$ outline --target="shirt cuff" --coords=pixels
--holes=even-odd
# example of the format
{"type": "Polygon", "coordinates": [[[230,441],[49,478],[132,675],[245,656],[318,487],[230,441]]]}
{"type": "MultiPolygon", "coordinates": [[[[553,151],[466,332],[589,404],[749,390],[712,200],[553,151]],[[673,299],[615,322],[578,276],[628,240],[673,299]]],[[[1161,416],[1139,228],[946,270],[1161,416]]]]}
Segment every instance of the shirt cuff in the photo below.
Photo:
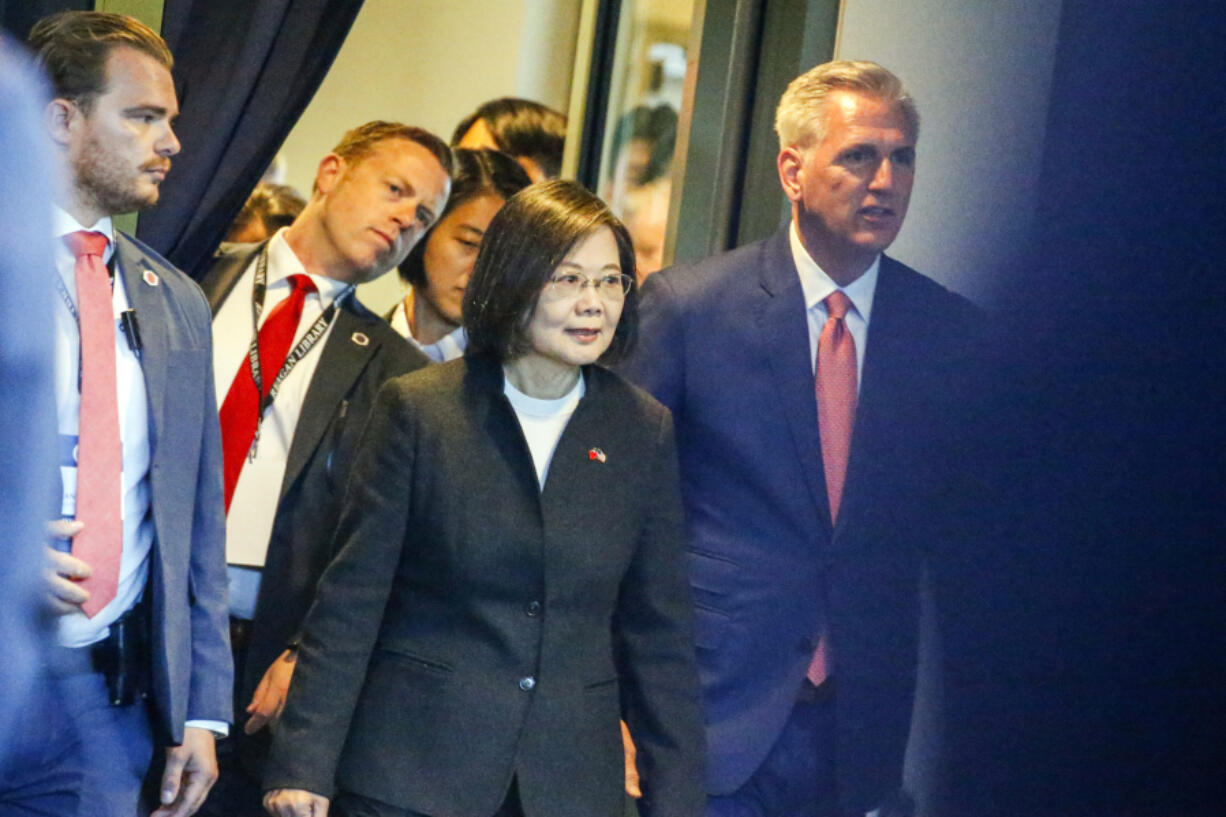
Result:
{"type": "Polygon", "coordinates": [[[205,729],[213,733],[218,740],[227,737],[229,733],[229,724],[223,721],[205,720],[187,720],[184,726],[205,729]]]}

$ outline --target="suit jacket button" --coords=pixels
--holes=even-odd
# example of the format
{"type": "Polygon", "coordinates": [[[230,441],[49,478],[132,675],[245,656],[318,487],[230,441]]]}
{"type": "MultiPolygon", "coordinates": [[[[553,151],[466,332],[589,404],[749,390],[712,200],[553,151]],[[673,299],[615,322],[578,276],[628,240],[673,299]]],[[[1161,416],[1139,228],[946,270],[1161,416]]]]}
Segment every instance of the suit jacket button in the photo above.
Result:
{"type": "Polygon", "coordinates": [[[530,691],[535,687],[536,682],[534,677],[529,676],[520,679],[518,683],[519,688],[525,692],[530,691]]]}
{"type": "Polygon", "coordinates": [[[542,605],[539,601],[533,600],[526,605],[525,610],[525,614],[529,617],[536,617],[540,614],[542,605]]]}

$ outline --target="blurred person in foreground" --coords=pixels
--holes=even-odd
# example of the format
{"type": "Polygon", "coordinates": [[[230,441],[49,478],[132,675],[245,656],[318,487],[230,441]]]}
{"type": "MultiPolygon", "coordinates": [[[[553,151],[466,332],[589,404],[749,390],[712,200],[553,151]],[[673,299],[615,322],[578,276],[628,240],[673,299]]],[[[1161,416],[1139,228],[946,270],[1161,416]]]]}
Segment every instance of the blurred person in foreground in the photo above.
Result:
{"type": "Polygon", "coordinates": [[[462,324],[461,303],[485,232],[491,220],[508,198],[532,182],[524,171],[511,157],[498,151],[457,148],[454,152],[455,166],[447,205],[435,226],[425,233],[398,268],[400,278],[405,288],[405,296],[386,317],[392,327],[436,363],[461,357],[468,343],[462,324]]]}
{"type": "Polygon", "coordinates": [[[0,572],[0,643],[4,643],[5,659],[0,665],[0,790],[7,791],[5,754],[9,744],[42,716],[34,700],[42,691],[35,686],[43,645],[51,639],[42,612],[45,525],[60,497],[53,497],[56,462],[54,417],[46,408],[53,400],[53,333],[50,325],[54,296],[47,284],[47,270],[54,268],[51,222],[52,192],[59,182],[51,148],[43,132],[42,110],[47,100],[39,75],[21,46],[0,33],[0,217],[7,228],[0,233],[0,301],[8,310],[0,329],[0,413],[6,420],[0,430],[0,527],[3,531],[4,570],[0,572]]]}
{"type": "Polygon", "coordinates": [[[235,709],[248,715],[241,733],[222,748],[222,777],[202,812],[227,817],[260,813],[260,778],[269,740],[268,728],[275,728],[294,671],[298,634],[318,580],[333,554],[330,545],[356,441],[383,382],[429,364],[429,360],[356,299],[354,288],[393,269],[437,220],[447,201],[452,152],[439,138],[417,127],[376,120],[349,130],[319,164],[310,201],[293,223],[259,244],[223,245],[202,283],[213,309],[215,392],[219,404],[225,468],[226,544],[230,597],[230,632],[236,670],[235,709]]]}
{"type": "Polygon", "coordinates": [[[624,716],[638,743],[642,774],[641,814],[693,817],[701,812],[701,720],[681,556],[681,518],[670,415],[652,399],[597,363],[620,356],[635,338],[637,297],[629,237],[602,202],[571,181],[533,185],[511,198],[491,222],[465,298],[464,316],[471,343],[464,358],[397,379],[384,387],[362,440],[337,534],[340,553],[325,575],[306,625],[298,671],[265,776],[266,804],[274,815],[334,814],[564,817],[623,814],[623,765],[618,716],[624,716]]]}
{"type": "Polygon", "coordinates": [[[57,193],[51,219],[57,247],[48,287],[55,286],[55,408],[59,433],[60,519],[55,521],[49,596],[58,614],[57,647],[49,651],[45,668],[46,719],[20,738],[38,764],[25,767],[24,807],[36,812],[126,816],[147,811],[141,781],[156,780],[155,748],[167,747],[158,793],[160,815],[191,815],[217,777],[214,740],[229,731],[232,670],[226,623],[220,443],[213,398],[208,306],[198,286],[151,249],[114,228],[113,216],[154,205],[179,144],[171,124],[178,112],[170,53],[157,33],[132,18],[99,12],[68,12],[45,18],[35,25],[28,40],[51,80],[53,98],[45,108],[44,127],[68,170],[68,188],[57,193]]]}
{"type": "Polygon", "coordinates": [[[778,178],[791,206],[791,219],[773,237],[697,263],[656,273],[645,284],[642,341],[625,371],[674,411],[689,536],[689,576],[695,604],[698,657],[706,696],[708,817],[903,814],[912,809],[901,779],[917,680],[921,575],[940,546],[956,498],[953,458],[978,313],[969,302],[883,254],[902,228],[914,179],[919,120],[914,102],[896,76],[875,63],[842,61],[818,66],[792,81],[777,106],[778,178]]]}
{"type": "Polygon", "coordinates": [[[509,97],[487,101],[458,123],[451,140],[452,146],[471,149],[486,148],[502,151],[513,157],[526,171],[533,182],[558,178],[561,172],[567,125],[566,115],[535,101],[509,97]]]}

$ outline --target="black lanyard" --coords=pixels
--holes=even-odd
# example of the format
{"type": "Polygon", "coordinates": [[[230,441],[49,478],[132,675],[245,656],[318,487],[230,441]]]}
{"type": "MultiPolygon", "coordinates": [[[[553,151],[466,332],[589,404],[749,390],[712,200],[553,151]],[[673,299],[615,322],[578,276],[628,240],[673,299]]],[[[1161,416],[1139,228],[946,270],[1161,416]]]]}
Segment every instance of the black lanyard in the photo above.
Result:
{"type": "Polygon", "coordinates": [[[263,416],[268,407],[272,405],[282,383],[292,370],[324,335],[336,313],[338,303],[353,292],[353,284],[345,288],[319,316],[296,346],[292,349],[274,380],[267,395],[263,395],[263,380],[259,352],[259,320],[262,313],[267,286],[268,248],[266,243],[257,259],[252,298],[253,334],[248,353],[248,357],[257,394],[261,396],[257,408],[257,426],[248,457],[249,461],[254,461],[263,416]]]}

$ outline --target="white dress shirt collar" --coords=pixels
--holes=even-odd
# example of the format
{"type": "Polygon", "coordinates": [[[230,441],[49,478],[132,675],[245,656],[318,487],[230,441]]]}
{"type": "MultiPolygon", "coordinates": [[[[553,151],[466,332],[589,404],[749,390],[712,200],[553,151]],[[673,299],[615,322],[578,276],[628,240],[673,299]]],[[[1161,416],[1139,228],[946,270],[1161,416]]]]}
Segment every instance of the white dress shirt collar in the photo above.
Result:
{"type": "Polygon", "coordinates": [[[321,275],[309,273],[292,249],[284,236],[288,228],[284,227],[277,231],[269,241],[268,248],[269,262],[266,286],[270,289],[276,286],[287,286],[286,279],[295,274],[307,275],[316,286],[322,309],[326,309],[349,285],[344,282],[321,275]]]}
{"type": "Polygon", "coordinates": [[[807,310],[811,310],[818,305],[836,289],[841,289],[851,301],[853,307],[863,319],[865,324],[869,323],[880,266],[880,253],[863,274],[847,286],[841,287],[814,261],[801,241],[795,221],[789,227],[789,237],[793,259],[799,276],[807,310]]]}
{"type": "Polygon", "coordinates": [[[62,241],[63,237],[76,231],[90,231],[104,234],[108,240],[108,245],[103,257],[104,263],[109,263],[115,248],[115,242],[113,221],[110,216],[103,216],[94,225],[87,227],[80,224],[73,216],[56,204],[52,204],[52,221],[53,235],[57,240],[57,249],[62,248],[67,252],[66,248],[62,241]]]}
{"type": "Polygon", "coordinates": [[[394,330],[428,356],[433,362],[440,363],[450,361],[463,355],[467,345],[467,335],[463,326],[457,327],[432,344],[423,344],[414,337],[409,324],[406,303],[406,299],[412,292],[412,285],[406,285],[402,288],[403,295],[389,318],[389,324],[394,330]]]}

